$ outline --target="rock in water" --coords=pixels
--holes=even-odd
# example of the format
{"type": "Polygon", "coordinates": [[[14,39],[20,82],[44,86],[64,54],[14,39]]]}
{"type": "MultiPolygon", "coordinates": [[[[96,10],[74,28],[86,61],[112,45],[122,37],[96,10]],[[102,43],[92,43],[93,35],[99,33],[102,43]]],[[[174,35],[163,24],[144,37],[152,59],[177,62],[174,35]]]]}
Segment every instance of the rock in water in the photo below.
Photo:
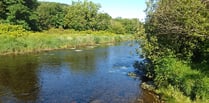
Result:
{"type": "Polygon", "coordinates": [[[77,52],[81,52],[83,50],[74,50],[77,52]]]}

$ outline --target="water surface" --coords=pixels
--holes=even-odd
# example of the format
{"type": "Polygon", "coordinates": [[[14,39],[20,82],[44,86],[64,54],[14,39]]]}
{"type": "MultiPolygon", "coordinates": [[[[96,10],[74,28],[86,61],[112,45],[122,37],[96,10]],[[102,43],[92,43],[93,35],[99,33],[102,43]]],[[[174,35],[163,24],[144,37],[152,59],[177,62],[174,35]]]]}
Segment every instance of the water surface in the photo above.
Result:
{"type": "Polygon", "coordinates": [[[35,103],[136,103],[141,93],[140,80],[136,78],[132,78],[126,75],[129,72],[134,71],[133,65],[134,61],[140,59],[136,52],[138,45],[132,42],[125,42],[115,45],[103,46],[99,46],[94,48],[90,47],[75,49],[61,50],[57,50],[53,51],[34,54],[21,55],[13,56],[0,56],[0,102],[7,103],[20,103],[24,102],[35,103]]]}

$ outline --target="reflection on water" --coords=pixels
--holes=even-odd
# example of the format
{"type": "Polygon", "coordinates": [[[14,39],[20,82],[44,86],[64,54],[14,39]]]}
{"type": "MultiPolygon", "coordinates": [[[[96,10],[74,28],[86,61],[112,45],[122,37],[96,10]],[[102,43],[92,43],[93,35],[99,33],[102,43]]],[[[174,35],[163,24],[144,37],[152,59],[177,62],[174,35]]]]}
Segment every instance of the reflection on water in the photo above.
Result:
{"type": "Polygon", "coordinates": [[[126,42],[113,46],[107,46],[92,48],[78,48],[83,51],[69,50],[61,50],[53,51],[37,54],[33,54],[14,56],[0,56],[0,102],[32,102],[41,103],[39,102],[48,103],[135,103],[137,100],[141,90],[139,86],[140,80],[131,78],[127,76],[127,73],[134,70],[132,66],[135,60],[139,59],[137,55],[134,53],[138,45],[128,46],[130,42],[126,42]]]}
{"type": "Polygon", "coordinates": [[[1,96],[0,100],[3,102],[12,102],[21,100],[22,101],[34,101],[37,99],[39,91],[39,87],[38,80],[36,72],[38,65],[37,61],[35,60],[33,56],[27,57],[29,56],[20,56],[18,57],[9,56],[5,57],[1,57],[0,60],[0,96],[1,96]]]}

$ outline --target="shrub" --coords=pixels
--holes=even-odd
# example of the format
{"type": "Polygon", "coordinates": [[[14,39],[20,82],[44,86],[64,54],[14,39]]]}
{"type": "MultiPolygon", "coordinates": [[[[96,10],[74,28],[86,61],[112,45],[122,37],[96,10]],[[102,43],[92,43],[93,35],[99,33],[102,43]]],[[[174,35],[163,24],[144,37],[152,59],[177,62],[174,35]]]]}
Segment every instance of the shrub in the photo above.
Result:
{"type": "Polygon", "coordinates": [[[191,67],[186,62],[179,60],[175,58],[167,57],[161,59],[159,59],[158,64],[158,65],[155,66],[155,77],[154,81],[156,85],[160,88],[168,88],[169,84],[170,85],[174,88],[179,90],[181,92],[186,96],[190,97],[193,100],[199,100],[197,99],[204,100],[209,100],[209,78],[205,76],[199,71],[191,69],[191,67]]]}
{"type": "Polygon", "coordinates": [[[0,24],[0,35],[4,35],[2,34],[7,35],[11,35],[17,37],[21,36],[25,34],[26,34],[26,30],[22,27],[24,26],[19,25],[15,25],[5,24],[0,24]]]}

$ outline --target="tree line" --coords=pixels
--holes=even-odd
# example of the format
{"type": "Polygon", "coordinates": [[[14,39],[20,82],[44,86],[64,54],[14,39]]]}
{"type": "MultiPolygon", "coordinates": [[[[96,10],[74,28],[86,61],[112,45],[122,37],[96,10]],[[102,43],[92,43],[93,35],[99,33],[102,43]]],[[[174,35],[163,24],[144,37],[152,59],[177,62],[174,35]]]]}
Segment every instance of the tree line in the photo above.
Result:
{"type": "Polygon", "coordinates": [[[15,25],[22,25],[25,29],[33,31],[38,31],[47,30],[53,28],[72,29],[80,31],[88,30],[97,31],[108,31],[119,34],[123,34],[127,33],[129,34],[133,34],[137,33],[138,27],[143,24],[141,23],[140,23],[138,19],[125,19],[118,17],[120,18],[112,18],[109,14],[105,13],[99,11],[101,7],[101,5],[86,0],[82,1],[77,1],[79,2],[72,1],[71,5],[64,4],[51,2],[39,2],[36,0],[1,0],[0,3],[0,22],[3,23],[7,23],[15,25]]]}

